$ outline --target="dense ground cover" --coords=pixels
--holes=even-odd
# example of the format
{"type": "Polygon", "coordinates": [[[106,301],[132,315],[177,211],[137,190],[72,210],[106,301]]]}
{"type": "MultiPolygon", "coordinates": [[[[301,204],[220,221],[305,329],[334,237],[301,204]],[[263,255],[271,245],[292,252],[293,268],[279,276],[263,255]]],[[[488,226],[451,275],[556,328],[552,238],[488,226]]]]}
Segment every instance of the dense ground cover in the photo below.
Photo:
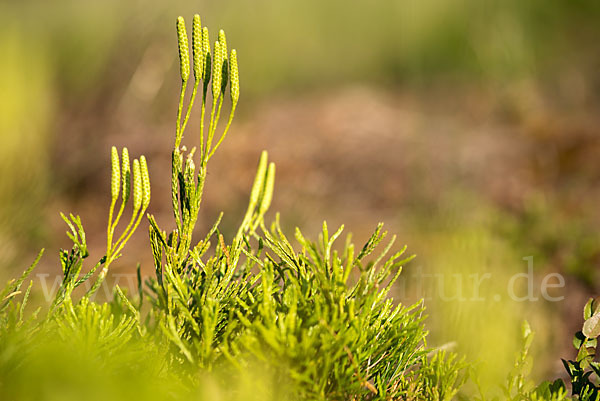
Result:
{"type": "MultiPolygon", "coordinates": [[[[168,233],[160,229],[154,217],[148,214],[150,242],[156,273],[143,287],[138,270],[138,297],[130,299],[119,286],[114,286],[114,300],[97,303],[91,299],[103,283],[112,263],[119,258],[150,204],[150,178],[145,156],[130,160],[129,151],[111,148],[111,192],[105,253],[91,269],[83,265],[89,255],[84,227],[79,216],[63,216],[73,248],[59,251],[64,278],[49,308],[25,313],[33,282],[23,292],[21,288],[43,253],[18,280],[10,281],[2,293],[1,343],[2,361],[1,392],[11,399],[81,397],[80,379],[102,388],[88,390],[98,398],[126,397],[132,393],[121,388],[136,384],[154,398],[171,397],[180,398],[203,387],[201,379],[215,371],[237,382],[248,379],[248,371],[257,366],[265,372],[257,375],[267,395],[276,399],[383,398],[450,399],[464,381],[464,366],[455,356],[426,346],[421,303],[409,307],[395,303],[386,296],[408,260],[403,250],[388,254],[394,243],[395,237],[378,254],[372,255],[386,235],[380,224],[362,249],[356,249],[348,237],[343,248],[335,244],[344,227],[330,234],[325,222],[317,242],[308,241],[298,229],[295,236],[301,248],[296,251],[279,227],[278,220],[268,229],[263,220],[271,202],[276,170],[263,151],[251,191],[247,213],[228,246],[219,230],[220,217],[204,239],[195,243],[192,239],[203,195],[208,163],[228,132],[239,97],[239,78],[236,50],[228,51],[225,33],[221,30],[212,49],[208,32],[196,14],[193,21],[191,62],[186,28],[182,17],[177,22],[182,87],[172,156],[171,193],[175,229],[168,233]],[[197,95],[201,99],[199,144],[188,152],[181,142],[197,95]],[[223,129],[218,125],[226,94],[230,97],[229,119],[223,129]],[[93,283],[80,297],[74,291],[89,280],[93,283]],[[131,208],[128,225],[119,223],[127,208],[131,208]],[[75,360],[59,357],[59,367],[53,357],[65,352],[75,360]],[[188,102],[186,96],[188,82],[194,84],[188,102]],[[123,375],[134,381],[130,384],[114,378],[123,375]],[[53,373],[73,371],[62,380],[53,373]],[[150,303],[148,312],[143,310],[144,298],[150,303]],[[35,366],[48,361],[54,366],[35,366]]],[[[234,391],[232,397],[247,398],[257,383],[242,393],[234,391]]],[[[226,388],[223,380],[218,380],[217,388],[226,388]]]]}

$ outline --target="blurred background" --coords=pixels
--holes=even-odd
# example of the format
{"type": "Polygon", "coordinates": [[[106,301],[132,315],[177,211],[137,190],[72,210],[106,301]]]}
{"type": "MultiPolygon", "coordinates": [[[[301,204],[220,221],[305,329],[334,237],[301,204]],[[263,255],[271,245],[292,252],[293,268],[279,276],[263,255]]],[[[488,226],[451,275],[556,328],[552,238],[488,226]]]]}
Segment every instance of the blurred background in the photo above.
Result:
{"type": "MultiPolygon", "coordinates": [[[[127,146],[132,155],[145,154],[149,161],[154,196],[149,210],[163,227],[171,227],[169,169],[179,88],[175,28],[175,17],[200,14],[214,36],[219,28],[226,29],[229,47],[238,50],[242,94],[232,131],[211,164],[198,231],[203,233],[224,210],[223,233],[229,236],[241,220],[260,151],[266,148],[277,165],[276,192],[270,217],[280,210],[285,230],[292,235],[295,225],[314,238],[324,218],[330,227],[343,224],[361,246],[379,221],[418,257],[406,266],[394,298],[406,304],[425,296],[432,347],[455,341],[455,349],[475,362],[484,388],[503,382],[518,349],[520,323],[527,318],[536,332],[534,378],[562,376],[560,358],[572,358],[571,335],[581,327],[584,301],[599,291],[600,245],[600,3],[594,1],[500,0],[387,0],[189,1],[2,1],[0,9],[0,278],[12,277],[28,265],[42,246],[47,249],[39,271],[59,275],[58,248],[70,246],[58,211],[78,213],[85,222],[93,260],[102,256],[109,195],[109,146],[127,146]],[[507,290],[511,276],[528,271],[528,257],[532,257],[535,302],[511,300],[507,290]],[[545,302],[540,291],[546,274],[561,273],[565,287],[551,289],[550,296],[565,298],[558,302],[545,302]]],[[[137,262],[151,275],[151,257],[144,223],[114,268],[115,274],[132,273],[137,262]]],[[[521,278],[516,287],[519,295],[527,294],[527,279],[521,278]]]]}

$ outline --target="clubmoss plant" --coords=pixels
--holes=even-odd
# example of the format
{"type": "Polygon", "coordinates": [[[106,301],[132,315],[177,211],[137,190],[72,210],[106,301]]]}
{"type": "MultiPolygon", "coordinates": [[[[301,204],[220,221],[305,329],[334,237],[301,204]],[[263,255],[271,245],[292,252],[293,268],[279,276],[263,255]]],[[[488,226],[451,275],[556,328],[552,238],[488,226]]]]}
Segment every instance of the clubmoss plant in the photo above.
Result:
{"type": "MultiPolygon", "coordinates": [[[[332,232],[324,222],[317,240],[311,240],[297,228],[294,245],[280,227],[278,214],[272,224],[264,222],[273,198],[276,169],[265,151],[261,154],[246,211],[235,235],[228,239],[218,230],[222,214],[200,240],[192,238],[202,203],[208,164],[230,130],[241,91],[236,50],[229,52],[225,32],[221,29],[211,49],[208,31],[197,14],[193,17],[191,58],[184,18],[176,19],[181,85],[171,161],[171,197],[175,229],[163,231],[153,215],[147,215],[155,275],[142,283],[139,267],[137,300],[115,285],[113,299],[99,304],[91,298],[141,222],[151,199],[147,162],[143,155],[130,164],[128,150],[111,149],[111,195],[107,227],[106,254],[84,275],[83,261],[88,256],[86,236],[79,216],[64,216],[73,245],[70,251],[60,250],[63,280],[46,318],[36,319],[38,311],[28,316],[23,312],[33,285],[31,281],[23,297],[20,289],[42,254],[20,279],[9,283],[0,296],[0,344],[11,344],[0,349],[0,371],[13,376],[25,373],[11,366],[19,352],[35,356],[27,345],[54,336],[91,360],[109,361],[111,370],[135,375],[151,366],[161,367],[148,378],[152,383],[176,382],[176,389],[167,391],[182,400],[195,392],[209,375],[226,388],[253,376],[252,368],[259,367],[269,385],[268,395],[274,399],[312,400],[316,399],[451,400],[465,381],[464,364],[454,355],[427,346],[422,302],[409,306],[393,301],[388,295],[410,257],[404,256],[406,247],[394,252],[395,237],[382,245],[387,236],[380,223],[364,246],[356,248],[349,235],[342,241],[343,226],[332,232]],[[189,151],[181,144],[199,94],[199,130],[189,140],[197,143],[189,151]],[[117,230],[127,204],[133,209],[130,219],[122,231],[117,230]],[[79,298],[72,296],[74,289],[89,280],[94,284],[79,298]],[[223,128],[219,123],[223,109],[229,108],[229,115],[223,128]],[[143,307],[143,299],[151,301],[149,307],[143,307]],[[193,71],[193,84],[188,88],[193,71]]],[[[23,390],[0,377],[0,386],[14,396],[23,390]]],[[[234,392],[233,399],[246,399],[250,394],[234,392]]]]}
{"type": "Polygon", "coordinates": [[[74,242],[71,251],[60,250],[60,260],[63,272],[63,279],[58,294],[51,307],[51,312],[66,299],[70,299],[73,290],[91,278],[101,266],[100,271],[91,287],[85,294],[85,298],[91,297],[98,289],[105,279],[111,264],[120,257],[126,244],[138,227],[150,202],[150,181],[146,159],[143,155],[139,159],[135,159],[130,167],[128,148],[123,148],[121,161],[115,146],[111,148],[111,200],[108,213],[106,253],[99,260],[85,275],[81,276],[84,261],[89,255],[87,248],[86,235],[80,217],[72,214],[68,217],[61,213],[61,216],[71,230],[66,235],[74,242]],[[129,222],[117,238],[115,233],[125,208],[131,197],[132,199],[132,212],[129,222]],[[120,197],[121,200],[119,208],[115,217],[115,207],[120,197]]]}
{"type": "Polygon", "coordinates": [[[451,399],[462,382],[461,364],[434,351],[430,364],[420,303],[411,307],[395,304],[387,296],[403,265],[411,259],[402,256],[406,248],[390,255],[395,238],[391,240],[378,255],[373,254],[386,235],[380,224],[365,246],[357,253],[349,236],[341,248],[336,246],[344,227],[331,235],[325,222],[318,242],[309,241],[298,229],[295,236],[300,247],[296,250],[281,229],[278,220],[267,229],[264,219],[272,201],[275,178],[275,164],[269,163],[267,152],[262,153],[250,195],[248,207],[236,234],[228,244],[218,228],[220,216],[204,238],[192,245],[192,236],[200,208],[208,163],[228,132],[239,97],[239,74],[235,49],[229,55],[225,32],[221,30],[211,52],[205,45],[208,41],[207,29],[203,28],[201,57],[199,44],[200,19],[196,16],[192,25],[194,85],[185,114],[183,109],[189,70],[187,38],[181,17],[177,24],[182,85],[172,161],[172,200],[176,229],[169,233],[162,231],[153,217],[149,217],[151,242],[154,258],[156,277],[148,281],[156,325],[172,345],[175,354],[180,354],[182,363],[207,370],[232,368],[240,374],[257,361],[274,369],[295,395],[304,398],[342,398],[365,397],[385,399],[411,395],[427,399],[432,387],[423,385],[428,378],[419,367],[444,365],[444,369],[432,369],[431,374],[444,376],[447,380],[435,393],[451,399]],[[196,148],[187,153],[180,144],[199,87],[203,90],[200,108],[199,167],[196,172],[194,159],[196,148]],[[214,146],[219,121],[229,85],[230,117],[214,146]],[[206,100],[210,85],[212,102],[206,100]]]}

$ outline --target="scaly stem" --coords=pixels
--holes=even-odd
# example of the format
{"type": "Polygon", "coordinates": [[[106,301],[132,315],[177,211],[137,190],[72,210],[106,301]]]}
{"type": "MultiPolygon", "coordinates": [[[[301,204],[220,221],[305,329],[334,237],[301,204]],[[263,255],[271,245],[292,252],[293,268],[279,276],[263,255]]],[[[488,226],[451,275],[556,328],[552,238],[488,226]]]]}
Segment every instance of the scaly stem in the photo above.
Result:
{"type": "Polygon", "coordinates": [[[210,145],[212,142],[212,138],[214,134],[215,117],[215,113],[217,106],[218,97],[213,98],[210,121],[208,129],[208,133],[206,143],[205,152],[203,156],[202,163],[203,165],[208,159],[208,154],[210,151],[210,145]]]}
{"type": "Polygon", "coordinates": [[[141,209],[133,214],[130,222],[118,240],[114,243],[114,247],[110,244],[108,252],[107,250],[106,260],[102,269],[92,287],[86,294],[86,297],[91,297],[98,289],[106,277],[110,264],[114,261],[139,225],[143,216],[144,209],[141,209]]]}
{"type": "Polygon", "coordinates": [[[209,152],[209,155],[207,157],[207,162],[210,158],[212,154],[213,152],[214,154],[214,148],[212,148],[212,142],[217,129],[218,123],[220,118],[220,114],[223,103],[224,98],[223,96],[219,96],[218,102],[219,102],[214,121],[214,124],[210,124],[212,125],[212,129],[209,133],[209,138],[207,138],[207,152],[209,152]]]}
{"type": "Polygon", "coordinates": [[[109,210],[108,222],[107,229],[107,254],[110,253],[111,246],[112,242],[112,238],[114,230],[114,227],[112,227],[112,221],[114,209],[116,203],[116,199],[112,199],[111,202],[109,210]]]}
{"type": "MultiPolygon", "coordinates": [[[[224,139],[231,125],[232,121],[234,117],[235,108],[235,104],[231,110],[227,124],[220,138],[208,156],[208,159],[210,159],[219,147],[221,143],[224,139]]],[[[220,107],[219,110],[220,112],[220,107]]]]}
{"type": "Polygon", "coordinates": [[[172,202],[172,206],[178,230],[181,230],[181,216],[180,216],[178,195],[179,191],[178,180],[178,175],[181,170],[181,166],[179,158],[179,153],[177,147],[172,153],[172,175],[171,180],[172,202]]]}
{"type": "Polygon", "coordinates": [[[119,222],[125,207],[125,202],[122,198],[121,200],[121,204],[117,215],[115,219],[111,228],[111,230],[114,234],[114,231],[119,222]]]}
{"type": "Polygon", "coordinates": [[[185,117],[183,123],[181,127],[181,134],[182,136],[190,116],[197,91],[198,86],[199,82],[195,81],[192,93],[185,117]]]}
{"type": "Polygon", "coordinates": [[[176,131],[176,136],[175,147],[178,148],[181,142],[182,136],[181,123],[181,119],[183,107],[184,98],[187,85],[187,81],[183,81],[181,90],[180,94],[180,98],[178,108],[177,120],[176,125],[177,126],[176,131]]]}
{"type": "Polygon", "coordinates": [[[201,164],[205,157],[205,154],[207,150],[204,149],[204,125],[206,106],[206,102],[207,86],[205,85],[204,87],[202,103],[201,111],[200,124],[200,156],[201,164]]]}
{"type": "MultiPolygon", "coordinates": [[[[128,242],[130,238],[136,230],[139,225],[144,214],[145,209],[140,209],[139,214],[137,214],[137,218],[134,225],[131,228],[129,232],[126,237],[122,240],[122,242],[117,241],[115,244],[115,248],[114,255],[118,255],[121,250],[123,249],[124,245],[128,242]]],[[[120,239],[125,235],[126,231],[124,231],[124,232],[120,239]]],[[[106,269],[108,266],[108,262],[105,266],[106,269]]]]}

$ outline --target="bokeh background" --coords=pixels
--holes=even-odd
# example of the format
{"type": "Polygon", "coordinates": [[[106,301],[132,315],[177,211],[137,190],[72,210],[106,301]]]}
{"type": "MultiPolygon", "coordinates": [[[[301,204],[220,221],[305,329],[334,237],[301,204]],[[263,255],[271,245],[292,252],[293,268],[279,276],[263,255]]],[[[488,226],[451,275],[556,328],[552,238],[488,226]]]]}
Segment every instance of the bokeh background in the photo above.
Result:
{"type": "MultiPolygon", "coordinates": [[[[343,0],[129,1],[0,1],[0,278],[11,277],[24,268],[42,246],[47,249],[39,271],[59,274],[58,248],[69,246],[58,211],[71,212],[82,216],[94,258],[102,256],[109,192],[109,146],[127,146],[132,154],[148,156],[154,195],[150,208],[162,226],[169,226],[169,167],[179,86],[174,19],[180,14],[190,19],[198,11],[213,34],[220,28],[226,29],[229,46],[238,50],[242,93],[236,119],[229,136],[212,163],[198,231],[203,232],[224,210],[223,232],[228,236],[241,220],[260,151],[267,148],[278,169],[273,211],[278,210],[288,233],[296,226],[314,236],[325,218],[331,227],[343,224],[361,244],[379,221],[418,257],[406,267],[394,297],[408,304],[425,296],[432,347],[453,342],[455,349],[477,363],[477,371],[484,389],[503,381],[519,347],[519,325],[526,318],[536,332],[533,373],[537,379],[562,376],[560,358],[571,358],[570,338],[582,323],[581,309],[587,298],[600,290],[600,30],[599,1],[495,0],[343,0]],[[528,271],[527,257],[533,257],[534,294],[538,297],[545,274],[561,273],[566,285],[551,291],[561,302],[517,302],[508,298],[507,286],[512,275],[528,271]],[[474,278],[489,273],[476,297],[472,297],[474,278]]],[[[117,274],[132,272],[138,260],[149,274],[151,258],[144,224],[114,269],[117,274]]],[[[526,294],[525,280],[520,280],[519,294],[526,294]]]]}

